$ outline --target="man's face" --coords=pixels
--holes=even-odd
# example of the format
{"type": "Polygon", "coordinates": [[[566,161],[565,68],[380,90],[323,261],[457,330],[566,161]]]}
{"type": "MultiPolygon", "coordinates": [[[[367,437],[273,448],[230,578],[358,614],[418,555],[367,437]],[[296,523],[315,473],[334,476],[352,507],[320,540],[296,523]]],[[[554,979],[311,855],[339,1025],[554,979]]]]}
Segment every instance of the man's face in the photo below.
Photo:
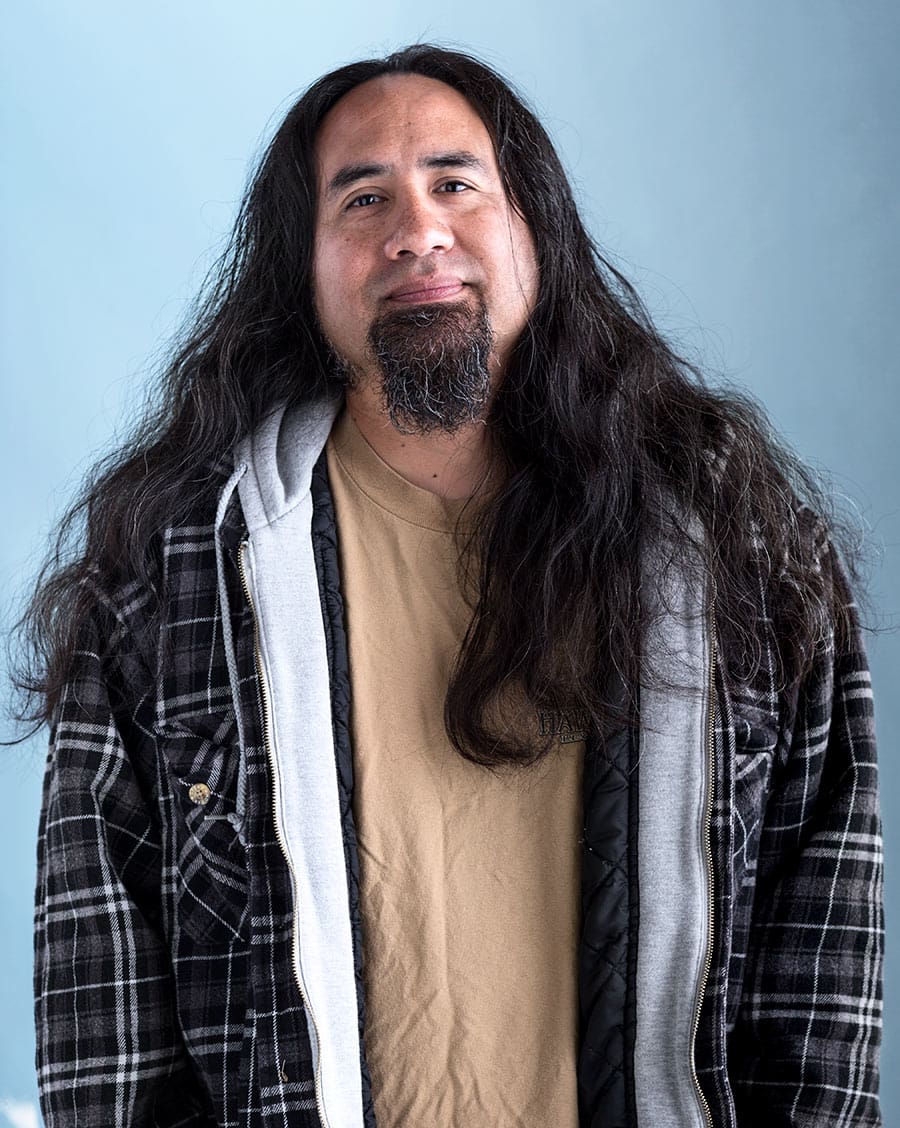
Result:
{"type": "MultiPolygon", "coordinates": [[[[382,76],[354,88],[327,113],[317,136],[318,193],[313,270],[314,301],[320,325],[356,387],[384,389],[387,384],[447,383],[448,399],[477,396],[472,373],[480,362],[487,383],[496,381],[533,308],[539,283],[536,255],[530,230],[506,198],[488,131],[465,98],[446,84],[418,76],[382,76]],[[442,356],[447,360],[449,375],[440,371],[442,356]]],[[[446,409],[449,430],[460,423],[452,405],[446,409]]],[[[415,420],[415,404],[407,420],[415,420]]]]}

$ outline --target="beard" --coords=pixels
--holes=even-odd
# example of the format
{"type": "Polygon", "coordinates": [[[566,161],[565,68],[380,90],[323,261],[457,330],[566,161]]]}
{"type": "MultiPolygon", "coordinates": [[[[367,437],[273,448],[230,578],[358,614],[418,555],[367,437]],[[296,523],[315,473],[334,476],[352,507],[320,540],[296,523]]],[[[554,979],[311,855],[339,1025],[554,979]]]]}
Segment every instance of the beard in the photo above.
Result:
{"type": "MultiPolygon", "coordinates": [[[[474,311],[466,302],[426,304],[388,312],[373,320],[367,336],[369,350],[380,372],[382,401],[393,426],[403,434],[423,434],[439,431],[450,435],[467,424],[483,418],[489,401],[491,385],[488,363],[493,343],[493,335],[485,302],[482,298],[474,311]]],[[[358,385],[358,376],[346,362],[337,358],[342,377],[351,388],[358,385]]]]}

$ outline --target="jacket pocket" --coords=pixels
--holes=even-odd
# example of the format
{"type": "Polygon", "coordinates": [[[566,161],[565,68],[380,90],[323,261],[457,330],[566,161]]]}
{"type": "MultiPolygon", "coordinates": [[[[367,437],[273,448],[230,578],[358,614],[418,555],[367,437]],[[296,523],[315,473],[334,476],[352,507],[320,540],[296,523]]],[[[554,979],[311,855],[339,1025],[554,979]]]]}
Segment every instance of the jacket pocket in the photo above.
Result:
{"type": "Polygon", "coordinates": [[[167,785],[160,797],[164,832],[173,873],[175,926],[200,944],[223,944],[245,937],[249,910],[249,875],[246,850],[242,840],[242,817],[237,804],[240,751],[236,745],[217,743],[179,721],[170,721],[156,732],[167,785]]]}

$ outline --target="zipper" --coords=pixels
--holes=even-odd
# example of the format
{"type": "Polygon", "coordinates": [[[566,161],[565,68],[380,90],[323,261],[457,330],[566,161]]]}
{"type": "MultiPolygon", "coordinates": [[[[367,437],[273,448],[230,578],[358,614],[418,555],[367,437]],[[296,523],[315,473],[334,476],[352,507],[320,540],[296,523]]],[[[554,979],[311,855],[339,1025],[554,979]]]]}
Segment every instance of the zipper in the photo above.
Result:
{"type": "MultiPolygon", "coordinates": [[[[254,646],[259,706],[262,723],[263,742],[272,781],[272,812],[276,838],[290,873],[295,907],[291,934],[292,964],[296,983],[314,1031],[316,1043],[316,1065],[314,1083],[316,1105],[321,1126],[327,1125],[321,1091],[321,1040],[313,1011],[300,974],[300,960],[298,931],[296,925],[297,888],[296,876],[278,818],[278,779],[270,733],[270,719],[271,713],[261,654],[259,625],[245,569],[244,555],[249,541],[245,539],[240,542],[238,553],[238,569],[244,593],[252,614],[254,626],[254,646]]],[[[282,1066],[279,1071],[280,1079],[286,1080],[282,1066]]]]}
{"type": "Polygon", "coordinates": [[[714,882],[711,831],[714,797],[716,699],[715,694],[715,683],[717,656],[715,625],[715,588],[714,583],[709,597],[708,628],[710,643],[706,745],[707,787],[702,836],[707,873],[708,902],[707,907],[707,948],[698,991],[691,1036],[691,1071],[700,1105],[708,1128],[713,1128],[713,1119],[709,1104],[700,1084],[696,1069],[695,1048],[704,998],[712,963],[714,927],[714,882]]]}

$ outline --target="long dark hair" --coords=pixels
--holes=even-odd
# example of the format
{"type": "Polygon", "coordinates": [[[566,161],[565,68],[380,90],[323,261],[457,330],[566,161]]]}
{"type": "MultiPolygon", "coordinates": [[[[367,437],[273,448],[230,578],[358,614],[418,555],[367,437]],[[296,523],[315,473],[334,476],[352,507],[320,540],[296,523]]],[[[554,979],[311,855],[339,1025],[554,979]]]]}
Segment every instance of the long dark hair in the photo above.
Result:
{"type": "Polygon", "coordinates": [[[352,88],[379,75],[414,74],[440,80],[465,95],[491,135],[504,185],[535,236],[540,274],[537,306],[512,356],[488,421],[506,469],[505,484],[480,513],[462,560],[473,594],[473,615],[446,698],[446,730],[462,755],[485,764],[523,761],[542,751],[504,735],[492,721],[504,687],[517,685],[537,704],[578,705],[600,729],[614,710],[608,673],[630,688],[637,684],[647,602],[641,587],[640,558],[646,544],[661,536],[695,552],[716,588],[716,611],[728,676],[747,680],[759,672],[766,644],[760,635],[761,600],[778,629],[777,674],[785,687],[801,678],[833,623],[846,627],[844,603],[833,594],[815,557],[821,546],[801,504],[822,515],[826,504],[810,474],[773,436],[764,416],[747,396],[708,389],[699,369],[677,355],[658,333],[636,291],[595,245],[582,225],[564,170],[545,130],[508,82],[470,55],[419,43],[382,58],[347,65],[317,80],[290,109],[252,176],[228,245],[163,373],[156,402],[127,445],[100,464],[63,520],[56,545],[21,625],[29,659],[18,683],[28,699],[21,716],[48,721],[72,670],[76,640],[100,593],[134,583],[159,597],[158,549],[161,530],[188,515],[208,486],[208,468],[278,402],[313,400],[333,386],[336,376],[314,315],[310,287],[316,196],[314,142],[324,115],[352,88]]]}

